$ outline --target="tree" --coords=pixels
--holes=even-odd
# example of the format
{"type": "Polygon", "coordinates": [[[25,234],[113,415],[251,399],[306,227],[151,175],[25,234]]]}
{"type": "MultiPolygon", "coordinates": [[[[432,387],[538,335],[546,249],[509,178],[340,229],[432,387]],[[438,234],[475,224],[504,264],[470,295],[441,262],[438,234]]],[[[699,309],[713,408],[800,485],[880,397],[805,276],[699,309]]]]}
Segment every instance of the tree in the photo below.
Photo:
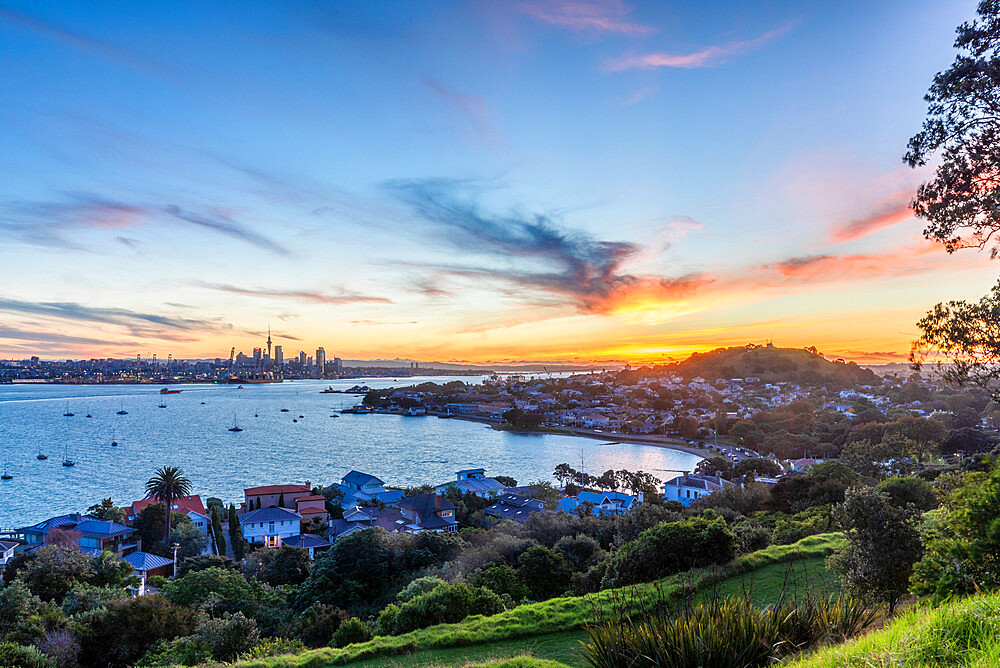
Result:
{"type": "Polygon", "coordinates": [[[222,556],[226,556],[226,544],[221,521],[220,505],[211,505],[211,516],[212,532],[215,544],[216,554],[222,556]]]}
{"type": "Polygon", "coordinates": [[[491,563],[476,571],[473,576],[472,583],[476,586],[488,589],[501,596],[507,595],[516,603],[526,599],[529,594],[528,588],[519,578],[514,568],[504,563],[491,563]]]}
{"type": "Polygon", "coordinates": [[[123,668],[134,665],[157,640],[167,640],[192,634],[198,622],[199,613],[189,608],[176,605],[161,596],[146,596],[128,600],[110,603],[101,614],[89,618],[87,632],[81,636],[81,664],[86,668],[123,668]]]}
{"type": "Polygon", "coordinates": [[[553,477],[558,480],[561,486],[565,486],[565,483],[574,479],[577,473],[571,466],[566,463],[561,463],[556,466],[554,472],[553,477]]]}
{"type": "Polygon", "coordinates": [[[739,479],[752,472],[755,476],[776,477],[782,474],[783,470],[776,462],[767,458],[753,457],[738,462],[733,468],[733,476],[739,479]]]}
{"type": "MultiPolygon", "coordinates": [[[[176,467],[163,466],[156,471],[155,475],[148,480],[145,486],[146,498],[154,499],[164,504],[165,508],[172,509],[174,499],[190,495],[192,487],[191,481],[182,475],[182,471],[176,467]]],[[[169,546],[171,529],[170,522],[164,522],[164,543],[169,546]]]]}
{"type": "Polygon", "coordinates": [[[133,567],[125,561],[121,560],[112,552],[105,550],[99,555],[93,556],[93,575],[88,582],[94,586],[118,589],[139,584],[139,578],[135,576],[133,567]]]}
{"type": "Polygon", "coordinates": [[[517,481],[513,478],[509,476],[498,475],[493,478],[508,488],[517,486],[517,481]]]}
{"type": "Polygon", "coordinates": [[[899,598],[906,592],[911,571],[921,552],[920,536],[916,526],[918,512],[911,506],[900,508],[891,504],[888,494],[871,488],[851,488],[846,493],[844,502],[833,509],[833,517],[844,530],[848,544],[843,550],[830,558],[830,566],[840,574],[842,584],[863,595],[872,595],[887,602],[891,614],[899,598]]]}
{"type": "Polygon", "coordinates": [[[123,519],[125,515],[124,511],[115,504],[111,498],[105,498],[100,503],[90,506],[87,510],[87,514],[91,515],[99,519],[112,522],[119,522],[123,519]]]}
{"type": "Polygon", "coordinates": [[[896,507],[904,507],[908,504],[912,504],[918,511],[925,512],[938,506],[938,499],[931,485],[926,481],[919,478],[909,477],[891,477],[877,484],[876,489],[886,494],[891,504],[896,507]]]}
{"type": "Polygon", "coordinates": [[[60,603],[73,586],[81,582],[90,582],[94,576],[94,561],[92,557],[76,549],[55,545],[46,545],[32,553],[31,557],[18,573],[17,577],[25,582],[33,593],[44,601],[52,601],[60,603]]]}
{"type": "Polygon", "coordinates": [[[733,468],[732,462],[723,456],[716,455],[702,460],[695,466],[694,473],[705,475],[718,475],[728,479],[732,476],[733,468]]]}
{"type": "Polygon", "coordinates": [[[564,594],[569,586],[572,574],[572,567],[563,555],[551,549],[539,545],[535,545],[524,552],[518,558],[517,574],[519,578],[528,587],[530,594],[535,600],[542,601],[564,594]]]}
{"type": "Polygon", "coordinates": [[[228,512],[229,536],[234,558],[237,562],[242,561],[245,554],[246,546],[246,542],[243,536],[239,519],[234,505],[231,503],[228,512]]]}
{"type": "Polygon", "coordinates": [[[178,560],[181,561],[200,555],[204,552],[207,544],[207,536],[200,531],[186,516],[183,521],[178,523],[174,531],[173,538],[173,542],[178,545],[177,556],[178,560]]]}

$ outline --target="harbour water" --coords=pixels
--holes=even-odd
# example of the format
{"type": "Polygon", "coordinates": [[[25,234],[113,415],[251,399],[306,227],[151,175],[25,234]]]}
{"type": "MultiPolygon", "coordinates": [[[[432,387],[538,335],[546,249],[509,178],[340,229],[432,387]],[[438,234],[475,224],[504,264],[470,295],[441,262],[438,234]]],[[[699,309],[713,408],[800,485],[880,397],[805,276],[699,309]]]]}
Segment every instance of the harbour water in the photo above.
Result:
{"type": "Polygon", "coordinates": [[[390,485],[438,484],[454,478],[455,470],[482,466],[492,475],[508,475],[523,483],[552,479],[553,468],[562,461],[595,474],[610,469],[644,470],[664,480],[676,470],[691,470],[701,458],[671,449],[552,434],[518,434],[494,430],[483,424],[463,420],[387,415],[340,415],[339,410],[360,402],[361,396],[319,393],[330,384],[340,390],[359,384],[375,387],[403,386],[428,380],[478,382],[478,377],[435,377],[431,378],[303,381],[256,385],[175,385],[181,394],[160,395],[161,385],[0,385],[0,470],[5,466],[13,478],[0,481],[0,528],[20,526],[65,512],[80,511],[108,496],[121,505],[142,497],[145,482],[159,465],[179,466],[202,497],[217,496],[227,502],[242,500],[242,490],[247,486],[308,481],[326,486],[354,468],[374,474],[390,485]],[[74,467],[61,466],[64,454],[76,462],[74,467]],[[235,420],[244,431],[229,432],[235,420]],[[36,460],[39,451],[49,459],[36,460]]]}

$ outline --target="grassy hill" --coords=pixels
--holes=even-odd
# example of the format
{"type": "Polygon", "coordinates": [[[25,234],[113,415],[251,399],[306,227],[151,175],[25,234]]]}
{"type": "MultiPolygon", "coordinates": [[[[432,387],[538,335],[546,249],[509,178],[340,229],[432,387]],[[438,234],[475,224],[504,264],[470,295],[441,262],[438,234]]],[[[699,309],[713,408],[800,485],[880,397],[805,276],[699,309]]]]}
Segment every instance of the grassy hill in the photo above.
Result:
{"type": "Polygon", "coordinates": [[[829,361],[814,349],[798,349],[761,346],[722,348],[706,353],[696,353],[686,360],[672,367],[672,371],[686,378],[702,377],[709,380],[734,378],[757,377],[766,382],[790,382],[808,384],[823,384],[841,387],[870,384],[877,384],[879,380],[875,373],[852,362],[829,361]]]}
{"type": "Polygon", "coordinates": [[[493,616],[474,616],[455,624],[444,624],[396,636],[381,636],[343,648],[323,648],[299,654],[247,661],[237,664],[245,668],[315,668],[338,665],[377,666],[463,666],[472,661],[506,659],[529,651],[537,658],[559,661],[567,665],[581,665],[578,655],[579,641],[585,638],[583,627],[598,615],[624,610],[632,613],[687,596],[695,599],[738,592],[747,592],[762,603],[772,602],[781,591],[817,593],[836,589],[837,583],[823,567],[824,558],[844,544],[840,534],[822,534],[806,538],[792,545],[774,546],[741,557],[722,567],[698,570],[669,577],[656,582],[583,596],[558,598],[543,602],[523,605],[493,616]]]}

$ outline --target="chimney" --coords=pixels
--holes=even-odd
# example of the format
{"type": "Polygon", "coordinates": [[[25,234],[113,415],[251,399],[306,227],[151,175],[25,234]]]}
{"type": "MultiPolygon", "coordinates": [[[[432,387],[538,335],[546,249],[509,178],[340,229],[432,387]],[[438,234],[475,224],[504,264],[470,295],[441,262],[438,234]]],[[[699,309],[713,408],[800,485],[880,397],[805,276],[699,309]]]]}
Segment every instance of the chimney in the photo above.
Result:
{"type": "Polygon", "coordinates": [[[640,503],[644,502],[644,492],[640,491],[637,496],[638,500],[640,503]]]}

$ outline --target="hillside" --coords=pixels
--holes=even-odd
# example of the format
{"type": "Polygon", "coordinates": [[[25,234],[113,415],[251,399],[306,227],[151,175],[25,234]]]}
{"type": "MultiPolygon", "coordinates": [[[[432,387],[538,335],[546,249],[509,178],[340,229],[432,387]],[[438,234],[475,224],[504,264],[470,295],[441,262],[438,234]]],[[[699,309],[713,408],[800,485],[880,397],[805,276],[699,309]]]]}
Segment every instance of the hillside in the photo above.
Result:
{"type": "Polygon", "coordinates": [[[557,598],[542,602],[522,605],[496,615],[470,617],[459,623],[439,625],[396,636],[378,636],[367,642],[350,645],[342,649],[324,648],[297,654],[240,662],[242,668],[317,668],[336,665],[381,666],[465,666],[469,661],[511,657],[530,652],[540,658],[555,659],[570,665],[580,665],[578,656],[579,642],[584,639],[583,627],[593,620],[596,612],[622,611],[622,605],[634,613],[660,602],[690,593],[697,598],[747,591],[754,592],[762,604],[770,602],[782,587],[814,593],[833,590],[838,586],[825,570],[824,559],[844,544],[840,534],[821,534],[806,538],[792,545],[774,546],[740,557],[726,566],[675,575],[656,582],[584,596],[557,598]]]}
{"type": "Polygon", "coordinates": [[[833,387],[847,387],[879,383],[880,379],[875,373],[852,362],[830,361],[814,349],[799,349],[764,346],[744,346],[717,349],[707,353],[696,353],[686,360],[670,367],[671,372],[678,373],[686,379],[701,377],[708,380],[755,377],[765,382],[789,382],[810,385],[825,385],[833,387]]]}

